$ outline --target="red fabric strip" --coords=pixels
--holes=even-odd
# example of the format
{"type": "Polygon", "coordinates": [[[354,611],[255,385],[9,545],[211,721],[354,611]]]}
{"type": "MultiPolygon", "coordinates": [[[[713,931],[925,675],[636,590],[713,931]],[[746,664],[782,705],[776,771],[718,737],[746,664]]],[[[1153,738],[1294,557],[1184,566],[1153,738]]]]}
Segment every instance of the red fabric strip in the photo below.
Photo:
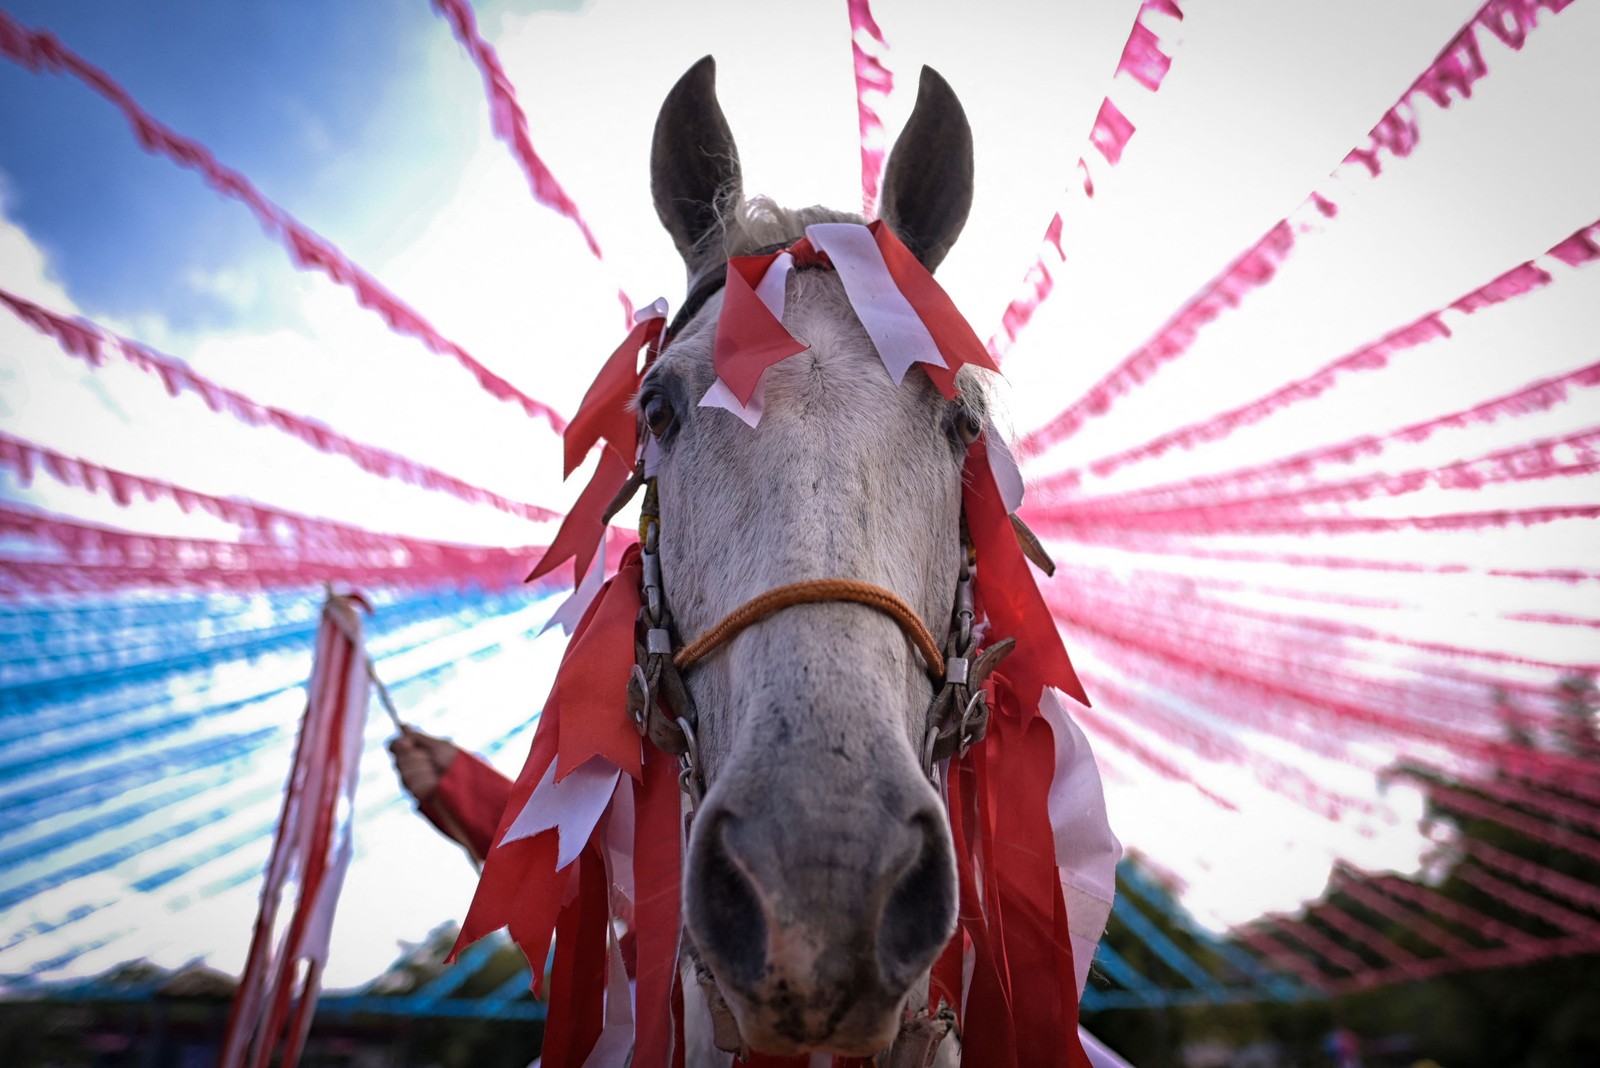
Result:
{"type": "MultiPolygon", "coordinates": [[[[682,856],[682,822],[676,760],[650,745],[644,756],[643,777],[635,793],[634,863],[635,887],[634,917],[637,936],[637,985],[634,1065],[638,1068],[667,1068],[674,1048],[673,988],[677,974],[682,856]]],[[[681,1042],[676,1043],[681,1057],[681,1042]]]]}
{"type": "Polygon", "coordinates": [[[954,382],[955,374],[963,364],[971,364],[996,372],[1000,369],[949,296],[932,275],[889,228],[880,220],[869,226],[892,280],[926,326],[946,364],[943,368],[925,363],[921,365],[946,397],[954,397],[957,392],[954,382]]]}
{"type": "Polygon", "coordinates": [[[982,840],[975,764],[983,747],[979,745],[959,761],[951,760],[949,786],[949,812],[955,844],[959,885],[959,924],[974,949],[974,965],[963,1018],[963,1064],[971,1068],[1018,1068],[1009,982],[998,947],[991,938],[984,897],[978,889],[978,873],[975,853],[982,840]]]}
{"type": "Polygon", "coordinates": [[[1020,548],[988,460],[986,443],[981,437],[970,447],[964,469],[964,509],[977,560],[977,590],[981,608],[989,618],[995,638],[1016,637],[1019,650],[1005,664],[1025,717],[1035,714],[1043,688],[1052,685],[1086,706],[1089,701],[1073,669],[1054,622],[1041,597],[1036,581],[1020,548]]]}
{"type": "Polygon", "coordinates": [[[604,863],[592,844],[584,849],[575,863],[573,896],[563,907],[558,921],[551,984],[552,988],[541,1059],[548,1068],[581,1068],[603,1029],[604,997],[608,953],[607,932],[609,924],[608,887],[604,863]]]}
{"type": "Polygon", "coordinates": [[[717,375],[743,404],[748,405],[763,372],[769,367],[808,348],[794,339],[755,293],[754,289],[778,256],[774,255],[735,257],[728,263],[722,308],[718,319],[713,349],[713,362],[717,375]]]}
{"type": "Polygon", "coordinates": [[[641,777],[641,735],[625,713],[628,678],[635,661],[635,624],[640,607],[641,557],[636,545],[627,552],[617,573],[605,583],[587,614],[587,624],[570,639],[545,709],[560,707],[556,776],[557,782],[592,757],[600,756],[637,780],[641,777]]]}
{"type": "Polygon", "coordinates": [[[639,432],[637,419],[630,406],[640,381],[639,352],[657,342],[664,326],[663,318],[655,317],[635,325],[622,343],[605,362],[563,435],[564,477],[570,476],[597,442],[603,440],[610,451],[631,468],[637,453],[639,432]]]}
{"type": "Polygon", "coordinates": [[[613,449],[603,449],[593,475],[567,515],[551,544],[528,576],[530,582],[541,578],[567,559],[574,560],[573,587],[577,586],[588,571],[601,540],[606,535],[605,510],[633,474],[633,463],[618,456],[613,449]]]}

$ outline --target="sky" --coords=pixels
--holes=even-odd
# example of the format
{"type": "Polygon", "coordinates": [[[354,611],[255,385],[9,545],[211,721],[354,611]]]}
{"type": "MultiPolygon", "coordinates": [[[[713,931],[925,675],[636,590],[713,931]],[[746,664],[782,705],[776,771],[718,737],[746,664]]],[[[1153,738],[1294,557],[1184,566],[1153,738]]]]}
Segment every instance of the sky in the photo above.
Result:
{"type": "MultiPolygon", "coordinates": [[[[1369,181],[1327,177],[1475,9],[1471,0],[1198,3],[1182,23],[1158,22],[1175,61],[1159,94],[1117,91],[1138,130],[1116,171],[1100,168],[1092,205],[1067,192],[1138,4],[1097,0],[968,4],[882,0],[873,4],[900,88],[882,110],[891,138],[906,118],[920,64],[936,66],[963,99],[977,142],[976,202],[966,232],[938,276],[983,337],[1017,290],[1053,211],[1066,214],[1069,254],[1050,300],[1005,362],[1010,425],[1031,430],[1091,385],[1192,293],[1315,189],[1338,194],[1339,225],[1315,234],[1244,314],[1216,324],[1161,379],[1028,468],[1034,478],[1113,452],[1294,377],[1474,288],[1600,217],[1592,179],[1600,160],[1599,12],[1578,3],[1516,54],[1491,41],[1473,101],[1417,113],[1426,148],[1369,181]]],[[[720,98],[741,149],[746,189],[791,204],[859,204],[857,121],[844,4],[481,3],[476,10],[526,109],[534,144],[594,227],[605,261],[590,258],[574,225],[535,203],[509,152],[490,135],[480,75],[424,0],[280,3],[3,1],[24,25],[49,27],[169,126],[194,138],[370,271],[493,370],[567,414],[622,333],[616,288],[639,302],[682,296],[682,269],[648,201],[647,150],[657,105],[676,77],[704,53],[717,56],[720,98]]],[[[458,367],[395,334],[326,280],[296,270],[247,213],[168,161],[142,153],[118,113],[76,81],[0,62],[0,287],[148,343],[225,384],[519,499],[564,508],[584,479],[561,485],[556,439],[546,426],[481,393],[458,367]]],[[[538,544],[548,528],[363,475],[348,464],[210,414],[195,397],[168,398],[155,380],[117,365],[92,373],[9,316],[0,316],[0,416],[6,432],[89,460],[377,529],[488,545],[538,544]]],[[[1453,334],[1392,375],[1340,389],[1308,417],[1271,419],[1200,454],[1183,452],[1085,483],[1094,492],[1136,488],[1407,421],[1591,361],[1600,312],[1598,278],[1575,272],[1547,290],[1452,324],[1453,334]]],[[[1191,907],[1217,924],[1292,904],[1320,889],[1332,855],[1406,869],[1426,844],[1406,827],[1417,799],[1391,793],[1396,822],[1377,835],[1329,825],[1261,794],[1250,811],[1175,828],[1164,816],[1193,795],[1127,766],[1110,784],[1118,832],[1187,880],[1191,907]],[[1274,872],[1243,882],[1238,870],[1280,847],[1274,872]]],[[[1553,659],[1596,660],[1593,635],[1474,618],[1476,607],[1527,593],[1405,578],[1387,591],[1427,607],[1397,617],[1421,637],[1465,627],[1494,648],[1538,648],[1553,659]]],[[[1592,564],[1592,527],[1561,525],[1476,539],[1351,538],[1342,549],[1381,557],[1447,551],[1547,567],[1592,564]]],[[[229,537],[227,523],[155,503],[132,508],[0,471],[0,497],[130,529],[229,537]]],[[[460,881],[434,893],[422,930],[347,933],[346,979],[446,915],[460,881]]],[[[1407,447],[1417,463],[1480,452],[1510,430],[1483,427],[1407,447]]],[[[1537,416],[1543,434],[1594,422],[1593,400],[1537,416]]],[[[1527,607],[1580,610],[1579,591],[1553,591],[1527,607]]],[[[1554,492],[1593,502],[1594,479],[1569,479],[1554,492]]],[[[1083,549],[1086,561],[1126,567],[1113,550],[1083,549]]],[[[394,812],[373,840],[412,833],[394,812]]],[[[1515,504],[1516,486],[1494,491],[1497,507],[1515,504]]],[[[407,848],[373,845],[397,865],[407,848]]],[[[376,863],[351,881],[385,879],[376,863]]],[[[1195,564],[1224,579],[1237,568],[1195,564]]]]}

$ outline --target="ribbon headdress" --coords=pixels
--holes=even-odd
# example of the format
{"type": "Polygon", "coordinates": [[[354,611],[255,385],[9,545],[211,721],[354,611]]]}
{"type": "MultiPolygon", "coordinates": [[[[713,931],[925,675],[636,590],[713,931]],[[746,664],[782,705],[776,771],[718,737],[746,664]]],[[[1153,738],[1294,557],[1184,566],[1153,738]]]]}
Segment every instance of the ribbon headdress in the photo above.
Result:
{"type": "MultiPolygon", "coordinates": [[[[531,577],[572,558],[580,589],[563,614],[580,615],[458,940],[458,949],[505,925],[533,964],[538,991],[553,936],[556,943],[544,1063],[577,1067],[602,1048],[634,1046],[636,1064],[665,1066],[682,1041],[677,966],[683,829],[675,760],[642,741],[623,708],[633,655],[641,573],[637,548],[629,546],[615,575],[603,584],[605,511],[641,467],[643,447],[631,399],[662,341],[666,307],[660,301],[640,313],[630,334],[606,361],[565,434],[567,474],[598,446],[599,464],[531,577]],[[625,992],[624,957],[611,920],[616,916],[636,932],[637,1020],[625,992]]],[[[991,427],[972,444],[966,461],[963,506],[977,565],[979,607],[992,633],[1018,637],[1018,650],[988,683],[992,715],[987,740],[951,762],[944,775],[958,855],[961,928],[934,969],[933,995],[961,1016],[968,1061],[981,1065],[1082,1064],[1074,1040],[1078,991],[1109,903],[1116,854],[1086,743],[1064,710],[1058,692],[1087,703],[1013,530],[1010,514],[1020,502],[1021,478],[991,427]],[[965,953],[971,953],[970,979],[962,981],[965,953]]],[[[729,261],[713,353],[717,379],[700,403],[759,423],[764,375],[776,363],[805,349],[782,327],[784,281],[795,266],[834,268],[891,376],[900,381],[919,363],[945,396],[956,395],[955,374],[966,363],[994,370],[991,358],[943,290],[886,225],[818,224],[787,249],[729,261]]]]}

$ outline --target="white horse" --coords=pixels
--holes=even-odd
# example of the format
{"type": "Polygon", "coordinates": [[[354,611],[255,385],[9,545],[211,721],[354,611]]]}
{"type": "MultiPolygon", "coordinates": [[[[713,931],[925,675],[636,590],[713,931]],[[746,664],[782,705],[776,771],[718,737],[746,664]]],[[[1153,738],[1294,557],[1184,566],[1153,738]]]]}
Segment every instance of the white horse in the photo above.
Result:
{"type": "MultiPolygon", "coordinates": [[[[921,759],[933,686],[917,650],[891,618],[856,603],[796,604],[747,629],[684,676],[698,709],[700,767],[707,789],[695,815],[685,861],[684,920],[698,958],[686,989],[706,991],[723,1048],[872,1055],[896,1040],[909,998],[925,994],[928,970],[957,927],[957,878],[949,819],[921,759]]],[[[987,421],[985,390],[971,369],[961,372],[959,396],[950,401],[920,372],[893,383],[833,270],[795,270],[788,280],[782,324],[807,350],[770,368],[765,379],[765,412],[756,427],[699,402],[713,383],[712,345],[724,295],[715,292],[683,319],[643,382],[636,403],[656,447],[663,590],[681,634],[703,634],[737,606],[775,587],[823,576],[859,580],[898,594],[940,639],[947,631],[962,561],[962,467],[968,446],[987,421]]],[[[743,197],[738,154],[714,92],[714,67],[709,56],[684,75],[665,100],[655,131],[651,166],[655,208],[687,265],[691,295],[720,281],[730,257],[797,240],[811,223],[864,220],[816,207],[792,211],[743,197]]],[[[945,257],[966,222],[972,195],[972,141],[962,108],[944,79],[925,68],[914,113],[891,154],[883,185],[881,218],[930,271],[945,257]]],[[[689,1011],[690,1063],[711,1062],[708,1014],[689,1011]]]]}

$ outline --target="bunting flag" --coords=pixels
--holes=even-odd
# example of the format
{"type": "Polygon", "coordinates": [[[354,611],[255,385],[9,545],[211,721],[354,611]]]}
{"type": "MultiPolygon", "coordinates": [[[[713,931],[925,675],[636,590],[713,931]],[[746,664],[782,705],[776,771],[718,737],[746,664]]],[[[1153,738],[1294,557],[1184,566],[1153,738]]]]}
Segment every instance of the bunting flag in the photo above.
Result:
{"type": "Polygon", "coordinates": [[[531,417],[542,419],[559,433],[566,423],[552,407],[524,392],[482,364],[463,347],[440,333],[421,315],[332,245],[264,196],[242,174],[219,163],[205,145],[176,133],[149,114],[109,75],[64,46],[52,33],[30,30],[0,10],[0,55],[32,71],[71,74],[111,103],[124,115],[143,149],[200,173],[207,184],[224,196],[244,204],[267,233],[281,240],[296,266],[317,271],[354,294],[357,304],[380,315],[392,331],[420,340],[431,352],[449,357],[472,375],[482,389],[499,400],[516,403],[531,417]]]}
{"type": "MultiPolygon", "coordinates": [[[[1128,104],[1116,79],[1126,79],[1139,85],[1147,94],[1157,94],[1172,64],[1173,39],[1164,40],[1156,28],[1162,18],[1180,22],[1184,17],[1178,0],[1142,0],[1113,76],[1114,93],[1103,98],[1088,137],[1089,145],[1109,169],[1117,166],[1136,129],[1112,98],[1114,94],[1128,104]]],[[[1049,221],[1036,258],[1025,274],[1020,291],[1002,313],[999,328],[987,343],[987,350],[998,360],[1015,342],[1056,286],[1054,270],[1066,261],[1063,212],[1081,211],[1095,196],[1096,187],[1086,153],[1078,159],[1077,168],[1082,180],[1067,185],[1068,202],[1049,221]]]]}
{"type": "Polygon", "coordinates": [[[0,303],[41,333],[54,339],[64,353],[81,359],[96,369],[105,366],[111,352],[118,354],[129,364],[160,379],[170,397],[185,392],[199,397],[212,411],[229,415],[252,427],[266,427],[282,432],[325,454],[344,456],[365,472],[386,479],[397,479],[428,490],[444,492],[469,503],[486,504],[506,513],[538,522],[558,518],[556,511],[511,499],[394,452],[356,440],[312,418],[259,402],[201,375],[182,362],[84,320],[61,315],[0,288],[0,303]]]}
{"type": "MultiPolygon", "coordinates": [[[[1171,316],[1153,338],[1129,354],[1076,401],[1018,442],[1019,452],[1034,456],[1074,435],[1088,419],[1104,417],[1118,399],[1153,378],[1162,366],[1188,351],[1203,328],[1241,305],[1246,295],[1269,284],[1295,248],[1300,235],[1322,231],[1338,214],[1338,204],[1332,193],[1317,189],[1241,254],[1171,316]]],[[[1440,109],[1449,109],[1456,98],[1469,99],[1475,84],[1489,73],[1481,45],[1485,33],[1515,52],[1540,24],[1543,12],[1560,13],[1573,0],[1487,0],[1375,124],[1365,143],[1352,149],[1329,176],[1323,188],[1331,191],[1359,173],[1377,179],[1383,155],[1402,158],[1414,151],[1420,139],[1415,110],[1424,98],[1440,109]]]]}
{"type": "Polygon", "coordinates": [[[230,1010],[219,1063],[222,1068],[266,1068],[282,1050],[276,1062],[284,1068],[296,1066],[314,1015],[335,908],[352,852],[352,813],[366,719],[369,682],[358,609],[371,610],[359,594],[330,595],[324,605],[307,701],[264,882],[246,966],[230,1010]],[[287,916],[279,919],[288,897],[287,916]]]}

